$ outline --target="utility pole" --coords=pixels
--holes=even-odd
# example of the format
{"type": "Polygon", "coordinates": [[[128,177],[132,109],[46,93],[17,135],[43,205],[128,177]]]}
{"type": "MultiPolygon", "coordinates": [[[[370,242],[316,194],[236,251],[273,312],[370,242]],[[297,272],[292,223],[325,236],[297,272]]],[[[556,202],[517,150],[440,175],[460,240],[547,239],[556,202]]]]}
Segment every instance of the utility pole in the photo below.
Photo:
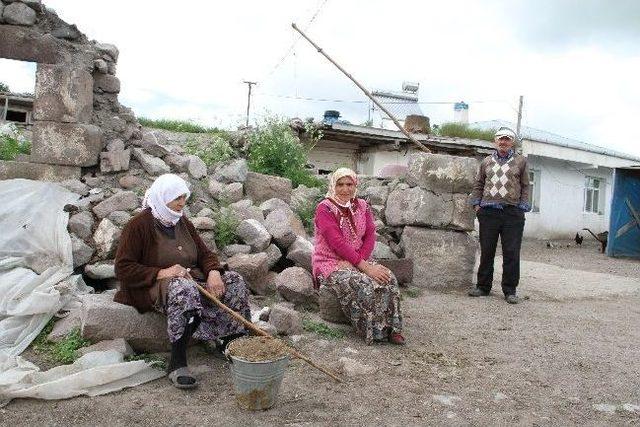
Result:
{"type": "Polygon", "coordinates": [[[519,103],[517,121],[516,136],[520,139],[521,120],[522,118],[523,101],[523,97],[522,94],[519,98],[519,103]]]}
{"type": "Polygon", "coordinates": [[[242,81],[248,85],[248,95],[247,104],[246,121],[246,125],[248,128],[249,124],[250,107],[252,86],[257,84],[257,82],[246,81],[242,81]]]}

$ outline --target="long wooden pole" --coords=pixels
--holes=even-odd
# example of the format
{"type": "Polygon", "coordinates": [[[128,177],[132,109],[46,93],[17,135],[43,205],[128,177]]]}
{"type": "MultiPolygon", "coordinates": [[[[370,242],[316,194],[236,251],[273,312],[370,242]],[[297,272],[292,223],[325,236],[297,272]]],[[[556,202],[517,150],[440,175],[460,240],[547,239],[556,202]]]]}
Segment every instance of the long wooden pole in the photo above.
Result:
{"type": "MultiPolygon", "coordinates": [[[[223,303],[214,295],[209,292],[199,284],[196,285],[199,291],[215,304],[249,329],[259,335],[271,338],[276,338],[259,328],[223,303]]],[[[342,384],[342,380],[335,374],[328,370],[328,369],[318,365],[309,358],[289,346],[290,353],[295,357],[303,360],[315,368],[329,376],[336,381],[342,384]]]]}
{"type": "Polygon", "coordinates": [[[299,29],[295,23],[291,23],[292,27],[314,47],[321,54],[333,64],[355,84],[358,88],[362,90],[369,99],[379,108],[390,117],[390,118],[400,131],[421,150],[430,153],[431,151],[408,132],[399,122],[392,113],[385,108],[373,95],[350,74],[328,55],[324,51],[324,50],[311,40],[303,31],[299,29]]]}

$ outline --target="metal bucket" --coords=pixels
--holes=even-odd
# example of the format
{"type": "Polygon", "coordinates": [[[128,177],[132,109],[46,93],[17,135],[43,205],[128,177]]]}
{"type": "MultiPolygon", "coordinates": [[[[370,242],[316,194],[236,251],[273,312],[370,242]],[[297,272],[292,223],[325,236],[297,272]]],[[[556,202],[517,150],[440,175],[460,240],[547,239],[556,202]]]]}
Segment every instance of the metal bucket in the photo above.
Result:
{"type": "Polygon", "coordinates": [[[254,362],[250,362],[236,357],[232,355],[227,355],[230,361],[236,401],[240,407],[250,410],[265,410],[271,407],[276,403],[277,397],[282,380],[284,376],[285,370],[289,363],[289,356],[285,355],[278,359],[270,361],[254,362]]]}

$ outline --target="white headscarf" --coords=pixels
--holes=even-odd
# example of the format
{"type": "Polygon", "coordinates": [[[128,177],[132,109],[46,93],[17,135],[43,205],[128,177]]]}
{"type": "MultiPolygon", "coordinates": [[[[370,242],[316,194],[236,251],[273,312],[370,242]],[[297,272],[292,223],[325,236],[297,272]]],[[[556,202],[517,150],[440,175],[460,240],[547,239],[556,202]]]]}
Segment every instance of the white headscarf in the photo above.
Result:
{"type": "Polygon", "coordinates": [[[179,221],[183,214],[182,212],[177,212],[167,207],[168,203],[185,194],[188,199],[190,192],[185,181],[175,174],[163,174],[157,178],[146,192],[142,204],[143,209],[150,208],[154,217],[167,226],[173,226],[179,221]]]}
{"type": "MultiPolygon", "coordinates": [[[[336,186],[339,179],[346,177],[350,177],[353,181],[353,182],[356,187],[358,182],[356,173],[352,170],[345,167],[341,167],[332,173],[329,180],[328,190],[325,196],[326,198],[330,198],[342,206],[338,201],[336,194],[336,186]]],[[[357,186],[355,191],[354,198],[357,193],[357,186]]],[[[350,205],[350,201],[349,201],[345,207],[347,207],[350,205]]]]}

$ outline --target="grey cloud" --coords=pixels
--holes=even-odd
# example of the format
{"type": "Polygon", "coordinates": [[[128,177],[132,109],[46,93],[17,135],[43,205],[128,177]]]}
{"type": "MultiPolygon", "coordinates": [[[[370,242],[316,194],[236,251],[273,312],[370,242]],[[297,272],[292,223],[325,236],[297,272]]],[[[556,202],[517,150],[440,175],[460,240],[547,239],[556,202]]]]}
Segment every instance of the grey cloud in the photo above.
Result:
{"type": "Polygon", "coordinates": [[[578,45],[599,45],[615,49],[636,49],[640,38],[640,1],[634,0],[540,0],[533,2],[525,2],[499,1],[508,20],[503,23],[512,27],[515,34],[526,43],[545,48],[562,49],[578,45]]]}

